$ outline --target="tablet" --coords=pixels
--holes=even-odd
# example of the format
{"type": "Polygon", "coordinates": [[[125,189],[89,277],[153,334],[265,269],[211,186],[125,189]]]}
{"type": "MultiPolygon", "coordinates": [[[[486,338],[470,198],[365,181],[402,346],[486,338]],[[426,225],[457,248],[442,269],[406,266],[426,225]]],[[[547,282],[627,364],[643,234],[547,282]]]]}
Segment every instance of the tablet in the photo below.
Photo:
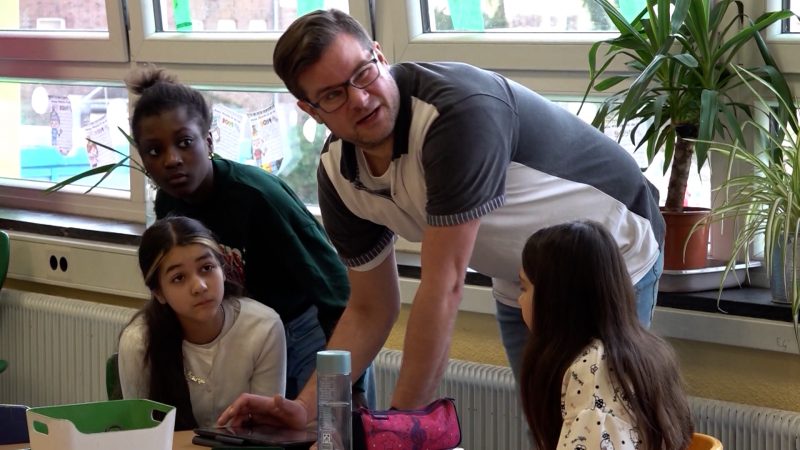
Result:
{"type": "Polygon", "coordinates": [[[215,442],[229,446],[269,446],[295,450],[307,450],[317,439],[317,433],[305,430],[295,430],[278,428],[262,425],[257,425],[250,427],[203,427],[194,429],[195,434],[207,442],[215,442]]]}

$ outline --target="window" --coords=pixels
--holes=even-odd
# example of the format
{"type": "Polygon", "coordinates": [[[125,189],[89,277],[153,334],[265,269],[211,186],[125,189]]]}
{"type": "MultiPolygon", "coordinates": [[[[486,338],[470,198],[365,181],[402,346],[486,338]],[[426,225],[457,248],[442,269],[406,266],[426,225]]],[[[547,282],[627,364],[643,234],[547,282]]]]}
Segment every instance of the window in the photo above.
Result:
{"type": "Polygon", "coordinates": [[[800,1],[796,0],[784,0],[783,8],[789,9],[795,13],[795,16],[789,20],[787,24],[785,24],[783,28],[785,33],[800,33],[800,18],[798,18],[798,14],[800,14],[800,1]]]}
{"type": "Polygon", "coordinates": [[[319,151],[324,142],[327,129],[296,107],[296,99],[289,93],[226,91],[204,91],[207,101],[212,105],[213,117],[211,133],[214,140],[214,152],[222,157],[242,163],[260,167],[284,179],[306,204],[317,204],[316,167],[319,151]]]}
{"type": "MultiPolygon", "coordinates": [[[[0,85],[0,111],[13,125],[4,143],[8,157],[0,169],[0,176],[8,182],[46,182],[46,187],[53,183],[63,181],[81,172],[101,165],[116,163],[129,153],[128,141],[117,130],[118,126],[127,129],[128,117],[128,99],[126,90],[119,87],[94,85],[46,84],[5,82],[0,85]],[[88,143],[87,138],[112,146],[119,154],[88,143]]],[[[120,193],[116,196],[128,198],[130,187],[130,173],[125,167],[115,171],[99,186],[120,193]]],[[[99,175],[76,182],[76,186],[90,187],[99,181],[99,175]]],[[[115,196],[110,191],[105,194],[115,196]]]]}
{"type": "Polygon", "coordinates": [[[138,160],[118,126],[127,132],[129,97],[121,81],[135,64],[154,62],[168,67],[181,81],[205,91],[209,102],[217,106],[215,116],[226,114],[239,120],[240,134],[220,133],[218,151],[227,152],[226,157],[268,168],[289,182],[305,202],[316,203],[316,156],[326,131],[298,109],[271,68],[272,47],[283,29],[300,14],[318,8],[338,7],[369,23],[366,0],[254,0],[246,5],[241,2],[130,0],[125,11],[116,0],[93,0],[79,4],[65,0],[9,0],[0,4],[0,115],[10,126],[0,168],[0,206],[26,207],[144,222],[148,195],[144,175],[136,169],[118,168],[88,195],[84,194],[100,176],[78,182],[47,196],[41,190],[95,165],[114,162],[128,155],[138,160]],[[263,142],[285,151],[277,161],[264,161],[273,154],[255,146],[263,142]],[[86,137],[108,142],[120,153],[106,152],[88,143],[86,137]],[[265,124],[253,135],[251,122],[264,118],[265,124]],[[188,15],[190,23],[203,25],[179,28],[188,15]]]}
{"type": "Polygon", "coordinates": [[[84,2],[69,2],[65,0],[51,0],[46,2],[31,0],[3,0],[0,4],[0,58],[20,60],[79,61],[128,61],[128,56],[125,35],[125,22],[121,2],[113,0],[88,0],[84,2]]]}
{"type": "Polygon", "coordinates": [[[156,15],[159,31],[200,32],[205,31],[232,32],[271,32],[284,30],[294,19],[307,12],[321,8],[333,8],[348,11],[348,0],[299,0],[295,2],[285,1],[260,0],[248,2],[238,2],[234,0],[203,0],[199,1],[177,0],[158,0],[158,8],[161,13],[156,15]]]}
{"type": "MultiPolygon", "coordinates": [[[[423,5],[424,28],[426,32],[466,31],[475,32],[525,32],[532,33],[561,32],[572,32],[576,33],[613,30],[613,28],[599,4],[582,0],[564,0],[556,2],[521,0],[489,1],[473,0],[460,1],[442,0],[427,0],[423,5]]],[[[633,18],[644,5],[644,0],[623,0],[618,3],[622,13],[633,18]]]]}
{"type": "Polygon", "coordinates": [[[255,0],[244,2],[233,0],[204,0],[198,1],[178,0],[138,0],[130,3],[129,7],[131,24],[130,43],[132,58],[136,60],[160,63],[194,63],[255,66],[264,66],[257,82],[261,84],[266,83],[281,87],[280,81],[269,73],[274,45],[280,34],[296,17],[310,11],[321,8],[337,8],[348,12],[364,23],[370,23],[366,0],[255,0]]]}
{"type": "MultiPolygon", "coordinates": [[[[109,179],[90,201],[83,187],[45,197],[38,188],[67,175],[52,168],[33,173],[21,156],[39,144],[60,154],[59,170],[67,170],[64,157],[82,154],[84,167],[89,167],[85,133],[103,126],[88,127],[105,115],[111,142],[123,155],[130,151],[116,126],[126,129],[128,97],[120,82],[134,65],[151,62],[167,67],[184,82],[201,89],[220,113],[241,119],[239,134],[218,135],[231,143],[217,149],[242,162],[263,166],[289,181],[304,201],[315,202],[315,157],[326,131],[298,110],[271,67],[271,55],[280,33],[296,16],[312,9],[334,7],[346,10],[372,30],[391,62],[449,60],[463,61],[498,72],[574,110],[587,85],[588,49],[593,42],[609,36],[608,26],[589,1],[562,0],[556,9],[545,2],[525,0],[404,0],[375,2],[368,0],[191,0],[129,0],[124,11],[116,0],[88,0],[80,5],[68,0],[15,0],[0,2],[0,114],[11,127],[3,159],[0,165],[0,205],[30,206],[142,221],[146,190],[143,176],[133,169],[109,179]],[[72,149],[62,156],[54,143],[49,115],[39,112],[52,96],[68,98],[72,149]],[[258,148],[260,142],[281,139],[282,155],[258,148]],[[266,120],[266,124],[253,135],[252,121],[266,120]]],[[[794,57],[800,34],[796,18],[785,30],[771,29],[767,41],[785,72],[800,73],[800,60],[794,57]]],[[[725,170],[712,161],[699,175],[693,170],[692,195],[700,205],[711,201],[710,189],[725,170]]],[[[785,6],[796,8],[800,0],[756,0],[743,3],[750,18],[785,6]]],[[[648,168],[648,176],[661,189],[667,181],[658,160],[648,168]]],[[[624,15],[640,9],[643,0],[615,0],[624,15]]],[[[644,154],[633,153],[644,168],[644,154]]]]}

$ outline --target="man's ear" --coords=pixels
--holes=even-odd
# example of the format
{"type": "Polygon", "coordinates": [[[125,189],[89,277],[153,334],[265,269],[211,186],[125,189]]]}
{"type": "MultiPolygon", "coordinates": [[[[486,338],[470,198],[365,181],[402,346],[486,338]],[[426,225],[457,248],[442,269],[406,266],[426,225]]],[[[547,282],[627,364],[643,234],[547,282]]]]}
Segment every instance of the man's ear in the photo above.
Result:
{"type": "Polygon", "coordinates": [[[382,51],[380,43],[377,41],[373,41],[373,50],[379,62],[383,63],[388,65],[388,61],[382,51]]]}
{"type": "Polygon", "coordinates": [[[299,100],[297,102],[297,106],[303,111],[313,118],[318,124],[324,124],[316,109],[306,102],[307,101],[299,100]]]}

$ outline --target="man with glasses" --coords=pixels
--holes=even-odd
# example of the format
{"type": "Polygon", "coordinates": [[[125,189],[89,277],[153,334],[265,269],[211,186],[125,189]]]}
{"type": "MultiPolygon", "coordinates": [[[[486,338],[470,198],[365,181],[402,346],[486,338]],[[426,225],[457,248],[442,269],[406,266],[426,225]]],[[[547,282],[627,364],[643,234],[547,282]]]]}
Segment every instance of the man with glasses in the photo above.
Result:
{"type": "MultiPolygon", "coordinates": [[[[516,377],[528,332],[518,308],[520,253],[528,236],[539,228],[578,219],[592,219],[605,225],[617,240],[637,288],[641,322],[649,326],[662,264],[660,248],[665,228],[657,205],[657,190],[645,179],[635,161],[618,144],[572,114],[526,88],[495,73],[458,63],[403,63],[391,65],[360,24],[344,12],[316,11],[296,20],[278,41],[273,58],[276,71],[298,102],[298,106],[333,132],[323,148],[318,172],[319,198],[324,226],[347,268],[352,294],[328,346],[352,351],[352,377],[359,375],[382,347],[398,314],[400,299],[394,251],[395,235],[421,244],[421,277],[407,324],[403,363],[390,406],[403,409],[419,408],[431,401],[447,365],[450,340],[461,297],[467,266],[492,278],[502,340],[516,377]]],[[[257,411],[299,427],[316,416],[315,384],[312,379],[295,402],[242,396],[220,420],[257,411]]]]}

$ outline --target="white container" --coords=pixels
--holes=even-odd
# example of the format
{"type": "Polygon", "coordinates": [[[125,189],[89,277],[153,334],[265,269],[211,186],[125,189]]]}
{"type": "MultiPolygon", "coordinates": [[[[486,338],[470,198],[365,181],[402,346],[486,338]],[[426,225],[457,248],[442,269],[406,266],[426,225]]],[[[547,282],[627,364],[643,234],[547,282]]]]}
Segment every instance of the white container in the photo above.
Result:
{"type": "Polygon", "coordinates": [[[175,408],[170,406],[148,400],[116,400],[111,401],[31,408],[27,412],[27,420],[31,450],[138,450],[142,449],[155,450],[172,450],[175,416],[175,408]]]}

